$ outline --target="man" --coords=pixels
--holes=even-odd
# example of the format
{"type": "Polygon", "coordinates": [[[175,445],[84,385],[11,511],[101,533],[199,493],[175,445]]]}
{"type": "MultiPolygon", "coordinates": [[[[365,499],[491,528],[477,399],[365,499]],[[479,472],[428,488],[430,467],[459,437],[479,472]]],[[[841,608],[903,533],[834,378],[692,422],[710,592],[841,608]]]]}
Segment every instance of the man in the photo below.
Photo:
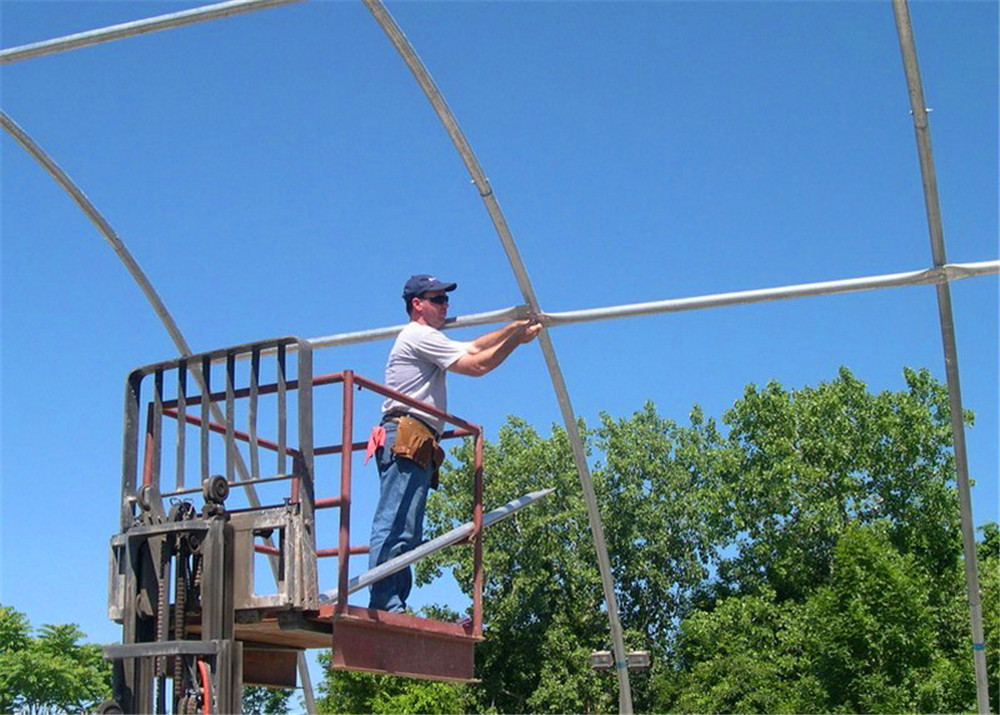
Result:
{"type": "MultiPolygon", "coordinates": [[[[533,341],[542,326],[535,320],[517,321],[470,342],[453,341],[440,332],[446,321],[450,293],[458,284],[438,281],[434,276],[422,274],[412,276],[404,285],[403,296],[410,321],[397,338],[390,352],[385,373],[385,385],[401,393],[446,413],[446,371],[477,377],[496,369],[518,346],[533,341]]],[[[395,400],[384,401],[382,425],[374,431],[370,448],[375,447],[380,483],[380,496],[373,522],[370,544],[369,569],[420,545],[427,496],[444,454],[437,442],[444,427],[443,420],[395,400]]],[[[412,574],[409,567],[379,581],[372,586],[369,608],[402,613],[412,585],[412,574]]]]}

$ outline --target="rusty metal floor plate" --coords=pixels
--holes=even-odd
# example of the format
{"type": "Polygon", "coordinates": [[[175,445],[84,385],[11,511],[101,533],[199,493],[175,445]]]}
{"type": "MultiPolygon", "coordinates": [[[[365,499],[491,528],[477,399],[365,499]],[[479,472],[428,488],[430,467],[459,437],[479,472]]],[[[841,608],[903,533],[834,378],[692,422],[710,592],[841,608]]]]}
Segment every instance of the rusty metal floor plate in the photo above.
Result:
{"type": "Polygon", "coordinates": [[[472,635],[471,624],[451,623],[351,606],[338,616],[331,605],[320,610],[321,617],[328,616],[333,623],[331,668],[454,682],[474,682],[474,646],[483,639],[472,635]]]}
{"type": "MultiPolygon", "coordinates": [[[[235,622],[234,637],[251,647],[303,649],[332,648],[331,667],[335,669],[397,675],[408,677],[455,682],[474,682],[474,646],[483,639],[473,635],[471,623],[452,623],[352,606],[343,614],[337,616],[334,604],[324,604],[319,611],[307,616],[301,613],[267,614],[253,622],[235,622]]],[[[200,624],[196,621],[187,626],[188,637],[200,635],[200,624]]]]}

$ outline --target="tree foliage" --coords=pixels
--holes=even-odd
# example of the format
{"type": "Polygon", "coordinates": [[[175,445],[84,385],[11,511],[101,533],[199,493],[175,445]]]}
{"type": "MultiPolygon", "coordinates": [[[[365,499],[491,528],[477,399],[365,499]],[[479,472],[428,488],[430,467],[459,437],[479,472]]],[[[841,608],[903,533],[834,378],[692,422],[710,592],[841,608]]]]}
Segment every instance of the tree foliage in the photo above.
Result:
{"type": "Polygon", "coordinates": [[[56,713],[60,712],[75,713],[86,712],[111,695],[111,665],[102,659],[100,646],[79,643],[85,636],[75,624],[43,625],[34,636],[27,617],[13,608],[0,605],[0,712],[56,713]]]}
{"type": "Polygon", "coordinates": [[[954,472],[947,393],[926,371],[904,371],[908,390],[874,395],[844,367],[835,381],[790,391],[773,382],[761,390],[751,385],[724,418],[730,428],[728,445],[735,455],[728,472],[720,475],[739,554],[720,560],[721,585],[733,592],[752,591],[764,582],[773,586],[779,599],[801,598],[827,578],[835,543],[850,523],[887,523],[891,541],[901,553],[912,554],[928,573],[949,573],[957,567],[958,509],[951,477],[954,472]]]}
{"type": "MultiPolygon", "coordinates": [[[[845,368],[830,382],[798,389],[750,385],[718,422],[695,405],[685,426],[661,416],[651,402],[629,417],[602,416],[596,429],[580,425],[589,451],[628,649],[650,649],[655,664],[649,673],[631,675],[636,710],[655,712],[949,712],[971,709],[975,702],[947,393],[926,371],[904,370],[906,389],[875,394],[845,368]]],[[[484,450],[485,506],[491,507],[545,486],[557,492],[485,532],[484,642],[477,647],[477,675],[483,682],[466,690],[465,708],[481,712],[612,712],[618,707],[614,675],[590,670],[589,652],[611,647],[588,518],[565,432],[556,426],[546,438],[520,419],[510,418],[484,450]]],[[[472,446],[458,447],[428,508],[429,537],[467,521],[471,512],[472,446]]],[[[986,623],[1000,621],[1000,535],[991,527],[982,545],[983,599],[986,623]]],[[[418,584],[451,570],[467,593],[473,580],[470,548],[438,552],[417,566],[418,584]]],[[[340,707],[374,702],[381,683],[341,681],[340,707]],[[352,700],[344,683],[369,689],[363,698],[352,700]]],[[[998,637],[992,628],[986,655],[996,674],[998,637]]]]}
{"type": "MultiPolygon", "coordinates": [[[[466,691],[463,685],[402,678],[389,676],[328,670],[319,686],[320,696],[316,701],[317,711],[321,713],[372,713],[382,715],[404,715],[424,713],[458,714],[468,712],[466,691]]],[[[321,653],[319,657],[320,664],[328,668],[330,661],[330,653],[321,653]]]]}
{"type": "Polygon", "coordinates": [[[969,709],[975,700],[968,632],[947,395],[926,371],[905,371],[907,390],[873,395],[845,368],[835,381],[791,392],[773,383],[760,390],[752,385],[723,418],[729,428],[726,448],[731,455],[717,482],[731,533],[717,553],[718,574],[682,625],[672,668],[658,685],[658,708],[706,712],[842,712],[955,711],[969,709]],[[745,680],[730,674],[751,663],[761,681],[751,694],[738,692],[745,680]],[[740,628],[731,619],[749,609],[767,614],[740,628]],[[720,638],[714,649],[705,650],[706,632],[720,638]]]}
{"type": "Polygon", "coordinates": [[[289,711],[289,701],[293,692],[289,689],[250,685],[244,685],[242,691],[242,712],[246,715],[283,715],[289,711]]]}
{"type": "Polygon", "coordinates": [[[996,627],[1000,619],[1000,525],[993,521],[982,528],[983,537],[979,545],[979,558],[982,599],[982,607],[984,622],[987,671],[990,676],[989,685],[991,712],[1000,712],[1000,640],[1000,628],[996,627]]]}
{"type": "MultiPolygon", "coordinates": [[[[522,420],[512,419],[500,431],[498,443],[484,446],[484,504],[497,505],[542,487],[554,487],[558,491],[487,531],[484,547],[484,583],[485,641],[477,647],[477,675],[483,683],[474,690],[478,710],[508,712],[591,712],[608,708],[613,703],[599,677],[588,667],[590,646],[602,645],[607,637],[599,575],[593,559],[586,557],[592,550],[589,525],[565,432],[557,428],[547,441],[522,420]]],[[[428,503],[428,527],[436,533],[468,520],[471,512],[472,448],[467,444],[456,451],[459,466],[446,476],[428,503]]],[[[472,565],[468,549],[453,549],[429,558],[417,567],[418,583],[424,583],[446,566],[454,567],[456,580],[467,588],[472,581],[472,565]]]]}

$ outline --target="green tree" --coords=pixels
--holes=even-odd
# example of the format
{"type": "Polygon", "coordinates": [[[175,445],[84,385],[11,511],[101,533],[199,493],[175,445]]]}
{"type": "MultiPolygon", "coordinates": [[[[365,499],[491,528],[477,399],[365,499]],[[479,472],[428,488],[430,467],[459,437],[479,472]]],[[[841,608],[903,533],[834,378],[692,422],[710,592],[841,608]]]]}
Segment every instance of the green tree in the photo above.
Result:
{"type": "MultiPolygon", "coordinates": [[[[915,556],[899,554],[881,525],[867,526],[851,525],[836,545],[829,583],[816,590],[806,602],[807,636],[804,641],[810,668],[822,684],[826,695],[823,710],[841,712],[955,712],[974,708],[974,684],[968,677],[968,651],[958,652],[950,646],[963,625],[953,618],[948,630],[939,632],[940,618],[935,614],[931,596],[942,581],[940,576],[932,580],[918,565],[915,556]]],[[[943,576],[956,580],[952,572],[943,576]]]]}
{"type": "MultiPolygon", "coordinates": [[[[588,521],[565,432],[556,428],[547,440],[522,421],[511,417],[500,430],[498,442],[484,445],[484,504],[489,508],[543,487],[555,487],[557,492],[484,532],[484,642],[477,646],[476,671],[482,683],[474,689],[477,710],[507,712],[600,712],[615,705],[602,676],[589,669],[589,651],[607,646],[606,620],[601,613],[602,598],[599,575],[594,561],[588,521]]],[[[470,519],[473,452],[468,443],[454,451],[459,465],[444,474],[441,487],[429,499],[428,530],[437,534],[470,519]]],[[[472,582],[471,550],[459,548],[443,551],[422,562],[417,569],[418,583],[423,583],[452,566],[459,585],[468,593],[472,582]]]]}
{"type": "Polygon", "coordinates": [[[242,711],[247,715],[283,715],[289,711],[289,700],[293,692],[289,689],[275,688],[249,685],[242,688],[242,711]]]}
{"type": "MultiPolygon", "coordinates": [[[[582,425],[609,547],[627,648],[653,651],[653,670],[632,676],[635,706],[638,711],[751,712],[954,710],[970,707],[973,685],[946,390],[925,371],[905,370],[906,390],[874,394],[845,368],[831,382],[789,391],[776,383],[749,387],[718,424],[695,406],[686,426],[661,417],[651,403],[626,419],[603,415],[596,430],[582,425]]],[[[590,670],[588,653],[611,647],[589,525],[566,435],[557,427],[545,438],[523,421],[511,417],[484,449],[484,504],[488,508],[546,486],[557,492],[484,532],[484,642],[477,647],[477,685],[466,689],[462,707],[480,712],[612,712],[617,705],[614,675],[590,670]]],[[[385,703],[446,713],[448,704],[420,699],[423,683],[340,674],[330,681],[330,711],[382,712],[385,703]]],[[[455,449],[428,507],[428,538],[470,520],[473,450],[468,442],[455,449]]],[[[461,588],[472,591],[471,548],[454,548],[431,556],[416,567],[419,584],[452,570],[461,588]]],[[[996,623],[996,580],[984,578],[984,607],[996,623]]]]}
{"type": "MultiPolygon", "coordinates": [[[[677,619],[689,610],[693,597],[710,576],[709,566],[716,562],[719,549],[732,535],[732,525],[723,500],[719,475],[729,473],[736,458],[712,419],[706,419],[697,405],[690,414],[690,426],[681,426],[657,414],[654,404],[650,402],[629,418],[615,420],[603,413],[601,426],[594,434],[595,447],[600,457],[595,470],[595,480],[618,593],[619,609],[624,624],[642,637],[636,645],[663,653],[676,627],[677,619]]],[[[588,558],[585,549],[579,556],[588,558]]]]}
{"type": "Polygon", "coordinates": [[[983,537],[978,545],[979,568],[981,587],[987,669],[989,676],[989,687],[991,712],[1000,712],[1000,651],[1000,630],[997,626],[1000,621],[1000,526],[995,521],[982,526],[983,537]]]}
{"type": "Polygon", "coordinates": [[[330,653],[324,652],[319,655],[320,664],[327,668],[325,675],[319,686],[320,697],[315,702],[319,713],[373,713],[383,715],[401,715],[425,713],[460,714],[468,711],[466,690],[462,685],[363,673],[329,670],[330,653]]]}
{"type": "Polygon", "coordinates": [[[682,624],[677,657],[682,667],[662,693],[659,709],[675,709],[687,712],[780,713],[811,712],[957,712],[971,709],[975,699],[968,652],[950,647],[955,635],[965,625],[952,616],[945,631],[930,597],[937,585],[918,567],[914,556],[900,554],[887,535],[888,524],[850,525],[834,547],[830,579],[801,602],[779,599],[765,586],[758,594],[733,596],[720,601],[714,610],[693,612],[682,624]]]}
{"type": "Polygon", "coordinates": [[[888,521],[890,538],[902,554],[912,554],[927,573],[951,572],[959,566],[957,501],[951,476],[954,472],[947,393],[926,371],[904,370],[908,390],[874,395],[844,367],[835,381],[791,391],[773,382],[761,390],[752,385],[724,416],[734,460],[720,477],[730,518],[736,530],[735,556],[724,558],[719,565],[722,586],[730,591],[753,591],[764,583],[770,584],[779,598],[802,598],[828,578],[833,550],[845,528],[852,522],[888,521]]]}
{"type": "Polygon", "coordinates": [[[736,596],[722,600],[713,611],[696,611],[683,621],[674,657],[682,665],[678,673],[663,669],[655,674],[651,695],[654,711],[678,710],[683,712],[782,713],[819,712],[817,704],[823,700],[822,686],[808,674],[808,664],[803,655],[803,608],[792,601],[776,602],[773,591],[764,588],[756,595],[736,596]]]}
{"type": "Polygon", "coordinates": [[[657,708],[704,712],[954,711],[969,708],[974,700],[965,598],[946,390],[924,371],[905,370],[906,391],[873,394],[845,368],[835,381],[790,391],[773,382],[761,390],[751,385],[723,419],[729,429],[716,480],[725,522],[732,522],[732,536],[717,553],[718,577],[682,622],[673,669],[657,673],[652,689],[657,708]]]}
{"type": "Polygon", "coordinates": [[[71,713],[85,712],[111,696],[111,665],[102,659],[100,646],[79,643],[85,636],[75,624],[43,625],[34,636],[26,616],[10,607],[0,605],[0,712],[71,713]]]}

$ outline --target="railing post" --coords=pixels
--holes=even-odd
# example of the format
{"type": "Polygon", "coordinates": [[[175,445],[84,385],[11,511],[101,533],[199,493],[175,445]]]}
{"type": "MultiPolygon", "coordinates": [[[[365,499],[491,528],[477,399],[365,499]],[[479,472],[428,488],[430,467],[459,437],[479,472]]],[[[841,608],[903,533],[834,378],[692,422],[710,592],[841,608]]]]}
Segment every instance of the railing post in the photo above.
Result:
{"type": "Polygon", "coordinates": [[[187,361],[183,359],[178,362],[177,373],[177,415],[176,419],[177,435],[176,440],[175,489],[179,490],[185,487],[186,436],[187,400],[187,361]]]}
{"type": "Polygon", "coordinates": [[[483,512],[482,508],[483,494],[483,444],[484,438],[482,426],[476,430],[474,453],[473,518],[474,579],[473,590],[473,634],[481,637],[482,629],[483,558],[482,524],[483,512]]]}
{"type": "Polygon", "coordinates": [[[146,425],[143,452],[142,486],[147,486],[153,484],[154,461],[155,445],[157,437],[155,431],[154,405],[152,401],[147,405],[146,414],[146,425]]]}
{"type": "Polygon", "coordinates": [[[135,514],[133,498],[137,491],[139,410],[142,376],[141,372],[137,371],[130,374],[126,382],[124,407],[123,450],[121,484],[120,527],[120,531],[124,531],[130,525],[135,514]]]}
{"type": "Polygon", "coordinates": [[[225,382],[225,477],[231,485],[235,480],[235,472],[236,448],[234,439],[235,429],[235,383],[236,379],[235,352],[229,349],[226,355],[225,382]]]}
{"type": "Polygon", "coordinates": [[[318,606],[318,571],[316,562],[315,492],[314,438],[313,433],[313,372],[312,351],[309,346],[299,342],[297,362],[298,416],[298,434],[299,448],[293,461],[297,464],[295,471],[300,477],[292,482],[297,486],[296,495],[299,505],[304,531],[301,547],[304,552],[295,558],[302,560],[296,570],[302,583],[302,601],[305,608],[312,609],[318,606]]]}
{"type": "Polygon", "coordinates": [[[342,429],[340,504],[339,548],[338,561],[338,594],[337,613],[346,612],[347,604],[349,574],[348,574],[350,543],[351,472],[353,453],[353,406],[354,372],[346,369],[343,373],[343,406],[342,429]]]}
{"type": "Polygon", "coordinates": [[[209,426],[211,419],[211,357],[207,354],[202,357],[201,364],[201,392],[200,407],[199,444],[201,483],[205,482],[210,476],[209,426]]]}

